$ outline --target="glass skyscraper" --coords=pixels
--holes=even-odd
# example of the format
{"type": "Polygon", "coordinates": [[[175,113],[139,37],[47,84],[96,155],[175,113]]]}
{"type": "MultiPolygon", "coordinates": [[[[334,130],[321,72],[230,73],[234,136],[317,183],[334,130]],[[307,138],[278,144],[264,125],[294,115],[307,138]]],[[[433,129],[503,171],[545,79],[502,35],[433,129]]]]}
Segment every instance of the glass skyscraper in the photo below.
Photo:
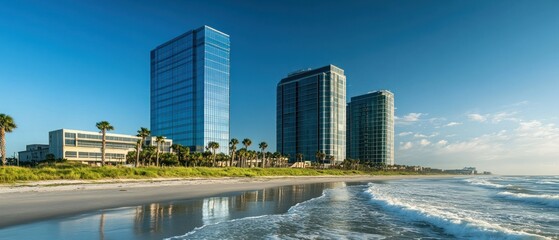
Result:
{"type": "Polygon", "coordinates": [[[386,90],[382,90],[350,98],[351,102],[347,106],[347,149],[348,153],[347,157],[351,159],[358,159],[366,162],[375,163],[383,163],[387,165],[394,165],[394,94],[386,90]]]}
{"type": "Polygon", "coordinates": [[[332,65],[328,65],[314,70],[304,70],[292,73],[278,83],[277,90],[277,151],[289,156],[291,162],[295,161],[297,153],[302,153],[304,160],[316,160],[315,156],[317,151],[333,156],[336,162],[343,161],[346,154],[346,129],[345,125],[346,117],[346,78],[342,69],[332,65]]]}
{"type": "Polygon", "coordinates": [[[161,135],[172,139],[174,143],[190,147],[192,151],[202,151],[209,141],[219,142],[221,152],[228,153],[229,131],[229,91],[230,69],[230,40],[228,35],[207,26],[196,29],[189,31],[162,44],[151,51],[151,133],[156,136],[161,135]]]}

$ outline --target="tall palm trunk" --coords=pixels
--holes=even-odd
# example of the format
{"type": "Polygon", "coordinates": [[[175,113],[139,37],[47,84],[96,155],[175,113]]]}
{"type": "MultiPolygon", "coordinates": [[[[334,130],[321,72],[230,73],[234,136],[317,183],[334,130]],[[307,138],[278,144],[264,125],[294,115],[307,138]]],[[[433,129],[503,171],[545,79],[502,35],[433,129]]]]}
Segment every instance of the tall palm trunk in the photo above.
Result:
{"type": "Polygon", "coordinates": [[[262,152],[262,168],[265,168],[266,164],[265,152],[263,150],[262,152]]]}
{"type": "Polygon", "coordinates": [[[214,147],[213,152],[213,156],[212,167],[215,167],[216,165],[216,150],[214,147]]]}
{"type": "Polygon", "coordinates": [[[104,166],[105,162],[105,156],[106,140],[106,131],[104,128],[102,131],[102,159],[101,166],[104,166]]]}
{"type": "Polygon", "coordinates": [[[156,166],[159,167],[159,160],[160,148],[160,144],[158,141],[157,145],[156,154],[156,166]]]}
{"type": "Polygon", "coordinates": [[[137,152],[136,156],[135,167],[138,167],[140,155],[141,148],[142,142],[142,140],[140,139],[137,144],[137,152]]]}
{"type": "Polygon", "coordinates": [[[235,149],[232,149],[231,157],[229,166],[232,167],[234,158],[235,156],[235,149]]]}
{"type": "Polygon", "coordinates": [[[2,126],[0,129],[0,153],[2,156],[2,165],[5,166],[7,165],[6,158],[6,152],[5,135],[5,130],[2,126]]]}

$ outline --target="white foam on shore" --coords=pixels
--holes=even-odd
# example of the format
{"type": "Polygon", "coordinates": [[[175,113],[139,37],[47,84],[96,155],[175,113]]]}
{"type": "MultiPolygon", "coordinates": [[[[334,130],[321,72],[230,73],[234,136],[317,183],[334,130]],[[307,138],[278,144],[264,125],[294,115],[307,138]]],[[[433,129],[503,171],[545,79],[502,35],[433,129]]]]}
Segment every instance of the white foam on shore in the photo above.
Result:
{"type": "MultiPolygon", "coordinates": [[[[278,215],[264,215],[247,217],[218,222],[197,227],[191,231],[183,235],[171,237],[165,239],[168,240],[187,239],[191,237],[197,233],[206,229],[207,228],[214,227],[225,224],[229,225],[236,222],[254,221],[265,222],[268,224],[272,224],[275,222],[279,221],[281,217],[286,214],[278,215]]],[[[295,215],[299,215],[304,212],[305,205],[326,197],[326,190],[324,190],[321,196],[313,198],[303,202],[298,203],[288,209],[287,214],[295,215]]]]}
{"type": "Polygon", "coordinates": [[[528,202],[542,204],[554,207],[559,207],[559,195],[545,194],[536,195],[536,194],[515,193],[509,192],[501,192],[496,195],[508,199],[528,202]]]}
{"type": "Polygon", "coordinates": [[[447,233],[459,237],[479,239],[551,239],[546,237],[521,231],[517,231],[492,223],[476,218],[467,213],[461,214],[459,209],[442,209],[444,208],[428,205],[415,205],[409,201],[405,201],[393,196],[391,196],[384,191],[373,184],[369,184],[369,188],[365,191],[371,196],[373,202],[390,211],[396,212],[397,214],[406,218],[412,221],[423,221],[434,225],[442,229],[447,233]]]}
{"type": "Polygon", "coordinates": [[[261,239],[325,239],[384,239],[384,236],[377,234],[358,232],[346,229],[327,227],[321,225],[326,219],[318,221],[313,217],[316,213],[317,208],[321,209],[325,200],[331,203],[340,202],[344,202],[350,199],[347,188],[324,189],[321,196],[298,203],[293,206],[284,214],[265,215],[228,220],[202,226],[195,229],[183,235],[172,237],[167,239],[171,240],[188,239],[224,239],[255,238],[255,234],[260,234],[256,238],[261,239]]]}
{"type": "Polygon", "coordinates": [[[197,227],[191,231],[185,234],[180,236],[176,236],[168,238],[165,239],[165,240],[182,239],[188,238],[189,236],[193,235],[198,232],[208,227],[217,225],[222,224],[226,222],[232,223],[232,222],[248,220],[255,219],[264,218],[273,215],[261,215],[259,216],[246,217],[244,218],[234,219],[226,221],[218,222],[197,227]]]}

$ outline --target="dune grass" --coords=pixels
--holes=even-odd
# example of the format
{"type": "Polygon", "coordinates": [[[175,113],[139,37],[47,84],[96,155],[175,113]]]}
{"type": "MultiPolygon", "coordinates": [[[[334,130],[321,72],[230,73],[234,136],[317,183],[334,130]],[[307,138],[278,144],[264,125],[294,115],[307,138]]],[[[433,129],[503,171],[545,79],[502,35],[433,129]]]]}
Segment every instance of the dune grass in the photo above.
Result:
{"type": "Polygon", "coordinates": [[[61,164],[47,165],[33,168],[9,166],[7,167],[0,167],[0,183],[10,183],[30,181],[49,180],[89,180],[112,179],[137,179],[160,178],[197,178],[238,177],[282,176],[299,176],[344,175],[400,175],[419,174],[417,173],[385,171],[369,171],[330,169],[308,169],[286,168],[238,168],[234,167],[220,168],[196,167],[144,167],[134,168],[118,166],[92,167],[86,165],[65,163],[67,164],[61,164]]]}

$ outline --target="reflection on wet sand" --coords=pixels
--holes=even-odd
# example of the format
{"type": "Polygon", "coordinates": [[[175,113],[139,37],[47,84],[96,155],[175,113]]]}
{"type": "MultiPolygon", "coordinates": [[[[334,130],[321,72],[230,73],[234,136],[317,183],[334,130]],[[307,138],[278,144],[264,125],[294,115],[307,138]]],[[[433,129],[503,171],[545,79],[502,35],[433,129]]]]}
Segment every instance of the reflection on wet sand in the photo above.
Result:
{"type": "Polygon", "coordinates": [[[42,236],[56,236],[53,238],[77,239],[75,238],[90,239],[159,239],[182,235],[198,227],[230,220],[254,216],[277,214],[283,214],[291,207],[297,203],[321,196],[324,189],[340,187],[345,183],[322,183],[318,184],[297,185],[258,190],[239,193],[231,193],[218,196],[199,199],[177,201],[165,203],[153,203],[132,207],[104,210],[94,213],[18,226],[8,229],[3,232],[17,236],[25,236],[29,229],[33,229],[38,238],[42,236]]]}
{"type": "Polygon", "coordinates": [[[101,213],[100,221],[99,232],[100,236],[99,237],[100,240],[104,240],[104,228],[105,218],[105,214],[103,213],[101,213]]]}
{"type": "Polygon", "coordinates": [[[245,192],[235,195],[211,197],[200,199],[162,204],[158,203],[149,204],[136,207],[135,212],[134,229],[137,237],[140,237],[148,233],[156,235],[174,236],[183,234],[192,230],[197,227],[239,218],[269,214],[278,214],[285,213],[290,207],[299,202],[320,196],[324,188],[333,188],[342,186],[345,183],[327,183],[323,184],[297,185],[252,191],[245,192]]]}

